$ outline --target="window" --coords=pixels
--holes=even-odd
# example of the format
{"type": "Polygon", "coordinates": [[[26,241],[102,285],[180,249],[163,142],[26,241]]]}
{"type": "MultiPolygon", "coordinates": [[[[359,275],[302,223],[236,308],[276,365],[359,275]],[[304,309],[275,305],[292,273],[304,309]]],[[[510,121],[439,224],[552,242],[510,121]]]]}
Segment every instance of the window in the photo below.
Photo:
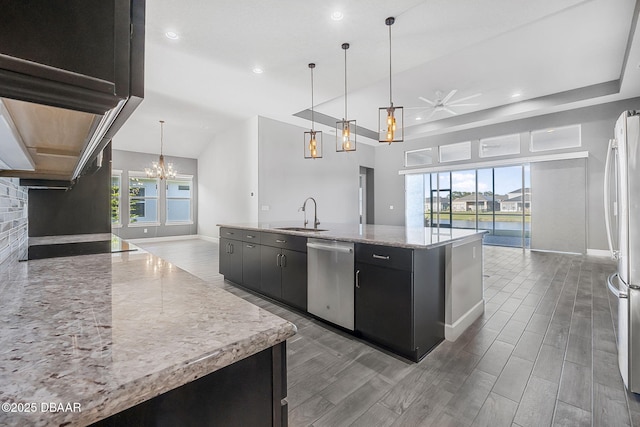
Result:
{"type": "Polygon", "coordinates": [[[480,139],[479,148],[479,156],[482,158],[520,154],[520,134],[514,134],[512,135],[507,135],[496,137],[480,139]]]}
{"type": "Polygon", "coordinates": [[[581,125],[573,125],[564,127],[544,129],[531,132],[531,142],[530,149],[532,152],[553,150],[560,149],[580,147],[581,145],[581,125]]]}
{"type": "Polygon", "coordinates": [[[433,148],[424,148],[426,149],[413,150],[405,152],[405,167],[410,167],[424,165],[431,165],[433,162],[433,148]]]}
{"type": "Polygon", "coordinates": [[[471,145],[470,141],[466,141],[468,142],[463,142],[454,144],[444,145],[439,147],[440,153],[440,162],[451,162],[456,161],[467,160],[471,158],[471,145]]]}
{"type": "Polygon", "coordinates": [[[117,170],[113,170],[111,180],[111,221],[112,227],[119,227],[122,225],[121,214],[121,179],[122,171],[117,170]]]}
{"type": "Polygon", "coordinates": [[[405,223],[412,228],[422,226],[444,228],[450,227],[483,230],[489,231],[483,238],[484,244],[523,247],[530,247],[531,201],[531,182],[529,164],[502,167],[426,173],[405,175],[405,223]]]}
{"type": "Polygon", "coordinates": [[[192,223],[191,209],[192,203],[192,176],[182,176],[166,181],[166,224],[177,224],[192,223]]]}
{"type": "Polygon", "coordinates": [[[159,225],[158,212],[158,179],[152,178],[147,178],[143,173],[137,172],[129,172],[129,226],[142,225],[159,225]]]}

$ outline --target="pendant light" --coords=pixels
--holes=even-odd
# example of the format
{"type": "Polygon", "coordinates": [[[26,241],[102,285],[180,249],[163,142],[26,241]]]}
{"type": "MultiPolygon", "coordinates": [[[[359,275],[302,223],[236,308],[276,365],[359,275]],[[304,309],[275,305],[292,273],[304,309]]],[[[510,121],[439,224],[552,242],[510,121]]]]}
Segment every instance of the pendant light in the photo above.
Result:
{"type": "Polygon", "coordinates": [[[145,168],[145,172],[148,178],[158,178],[162,180],[166,178],[169,179],[176,178],[177,172],[173,167],[173,163],[165,163],[163,152],[163,131],[164,121],[160,119],[161,131],[161,146],[159,160],[158,162],[153,162],[151,168],[145,168]]]}
{"type": "Polygon", "coordinates": [[[343,43],[341,47],[344,51],[345,75],[345,93],[344,98],[345,102],[344,115],[342,121],[336,122],[336,152],[347,152],[356,150],[356,120],[348,120],[347,109],[347,50],[350,46],[349,43],[343,43]]]}
{"type": "Polygon", "coordinates": [[[315,131],[314,126],[314,109],[313,86],[313,69],[317,66],[313,63],[308,64],[311,74],[311,113],[312,123],[311,130],[307,132],[304,132],[304,157],[312,159],[322,158],[322,131],[315,131]]]}
{"type": "Polygon", "coordinates": [[[402,142],[404,133],[403,120],[403,107],[394,107],[392,99],[392,85],[391,36],[391,27],[395,21],[395,17],[389,17],[385,20],[385,24],[389,27],[389,85],[389,92],[390,106],[379,108],[379,142],[383,143],[402,142]]]}

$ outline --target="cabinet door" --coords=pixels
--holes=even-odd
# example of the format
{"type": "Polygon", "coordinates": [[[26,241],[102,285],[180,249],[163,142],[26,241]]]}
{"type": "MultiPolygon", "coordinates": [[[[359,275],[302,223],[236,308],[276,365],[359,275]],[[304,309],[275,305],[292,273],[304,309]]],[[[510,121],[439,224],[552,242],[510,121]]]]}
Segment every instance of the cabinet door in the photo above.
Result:
{"type": "Polygon", "coordinates": [[[307,254],[300,252],[288,250],[282,250],[283,258],[281,258],[282,272],[282,300],[288,304],[306,311],[307,307],[307,254]]]}
{"type": "Polygon", "coordinates": [[[357,263],[356,267],[355,328],[365,337],[373,341],[391,348],[400,353],[410,357],[414,357],[412,322],[412,273],[408,271],[397,270],[368,264],[357,263]]]}
{"type": "Polygon", "coordinates": [[[258,291],[260,290],[261,275],[260,268],[260,245],[249,243],[244,243],[242,250],[242,284],[246,287],[258,291]]]}
{"type": "Polygon", "coordinates": [[[225,278],[235,283],[242,283],[242,249],[243,243],[239,241],[233,240],[229,240],[229,249],[227,269],[226,271],[225,278]]]}
{"type": "Polygon", "coordinates": [[[229,273],[229,244],[230,240],[225,238],[219,238],[219,273],[224,276],[227,276],[229,273]]]}
{"type": "Polygon", "coordinates": [[[281,299],[281,258],[282,254],[280,249],[268,246],[260,246],[260,254],[261,292],[266,295],[277,299],[281,299]]]}

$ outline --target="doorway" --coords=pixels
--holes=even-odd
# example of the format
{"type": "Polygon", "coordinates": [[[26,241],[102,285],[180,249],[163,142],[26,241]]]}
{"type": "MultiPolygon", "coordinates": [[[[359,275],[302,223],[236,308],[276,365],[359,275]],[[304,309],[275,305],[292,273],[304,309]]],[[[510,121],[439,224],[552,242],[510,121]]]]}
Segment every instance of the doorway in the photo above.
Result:
{"type": "Polygon", "coordinates": [[[374,170],[375,169],[361,166],[359,174],[359,224],[374,224],[374,170]]]}

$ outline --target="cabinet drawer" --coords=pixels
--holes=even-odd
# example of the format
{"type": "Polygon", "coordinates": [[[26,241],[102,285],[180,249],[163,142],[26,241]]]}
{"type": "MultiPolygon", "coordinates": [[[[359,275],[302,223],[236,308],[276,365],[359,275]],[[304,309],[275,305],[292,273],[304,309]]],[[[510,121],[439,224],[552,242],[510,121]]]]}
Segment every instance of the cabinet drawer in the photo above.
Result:
{"type": "Polygon", "coordinates": [[[224,238],[237,240],[241,240],[241,238],[243,230],[239,229],[225,227],[221,227],[220,230],[220,238],[224,238]]]}
{"type": "Polygon", "coordinates": [[[413,271],[413,250],[404,248],[393,247],[377,245],[361,244],[356,244],[355,251],[356,262],[360,262],[368,264],[409,271],[413,271]]]}
{"type": "Polygon", "coordinates": [[[261,244],[276,247],[288,249],[303,252],[307,251],[306,247],[307,237],[299,236],[267,232],[263,232],[261,236],[261,244]]]}
{"type": "Polygon", "coordinates": [[[257,231],[251,230],[237,230],[240,234],[240,238],[243,242],[256,244],[260,244],[261,242],[261,233],[257,231]]]}

